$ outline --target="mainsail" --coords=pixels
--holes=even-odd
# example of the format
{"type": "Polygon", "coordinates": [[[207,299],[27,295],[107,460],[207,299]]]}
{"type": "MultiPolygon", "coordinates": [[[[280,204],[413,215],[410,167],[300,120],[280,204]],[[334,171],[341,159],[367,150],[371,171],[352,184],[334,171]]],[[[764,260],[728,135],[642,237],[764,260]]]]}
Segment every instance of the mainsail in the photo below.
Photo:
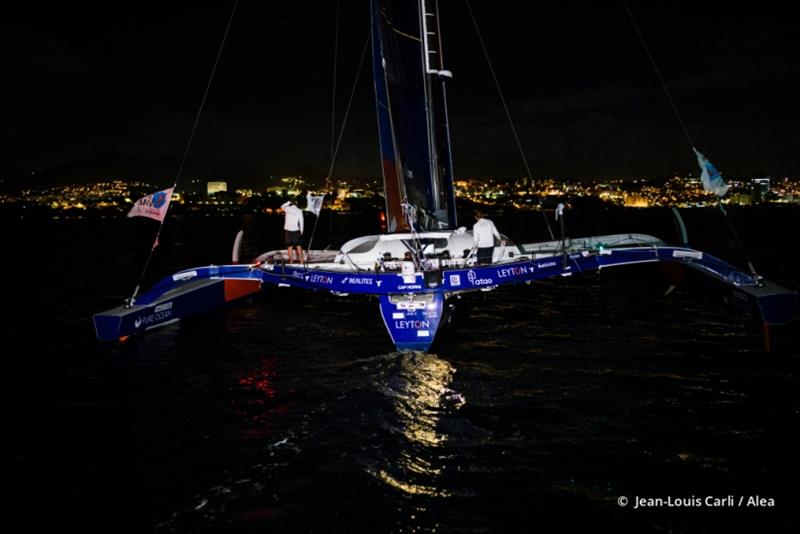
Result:
{"type": "Polygon", "coordinates": [[[446,103],[445,80],[452,75],[443,68],[436,0],[395,3],[384,0],[372,0],[372,24],[373,62],[378,123],[388,227],[389,231],[425,230],[447,229],[457,227],[449,130],[446,103]]]}

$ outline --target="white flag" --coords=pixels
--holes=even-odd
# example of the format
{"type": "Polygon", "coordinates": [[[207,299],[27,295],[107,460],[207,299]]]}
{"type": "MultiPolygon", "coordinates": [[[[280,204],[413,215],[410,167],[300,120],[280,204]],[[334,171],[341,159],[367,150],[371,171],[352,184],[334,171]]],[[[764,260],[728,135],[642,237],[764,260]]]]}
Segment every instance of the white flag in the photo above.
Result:
{"type": "Polygon", "coordinates": [[[163,221],[168,209],[172,194],[174,188],[169,188],[149,195],[137,200],[127,215],[128,217],[141,216],[151,218],[159,221],[163,221]]]}
{"type": "Polygon", "coordinates": [[[312,212],[318,216],[320,212],[323,203],[324,195],[315,196],[309,193],[306,198],[307,202],[306,210],[312,212]]]}

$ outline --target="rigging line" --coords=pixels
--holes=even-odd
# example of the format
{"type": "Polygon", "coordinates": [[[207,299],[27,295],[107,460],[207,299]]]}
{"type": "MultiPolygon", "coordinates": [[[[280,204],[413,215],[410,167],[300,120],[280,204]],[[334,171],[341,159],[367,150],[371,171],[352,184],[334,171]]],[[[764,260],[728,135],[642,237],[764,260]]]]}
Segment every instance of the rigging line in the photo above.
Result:
{"type": "Polygon", "coordinates": [[[747,265],[751,273],[758,283],[762,278],[757,272],[746,251],[745,250],[743,245],[727,212],[724,208],[720,198],[718,198],[718,206],[734,238],[734,240],[738,247],[739,251],[747,265]]]}
{"type": "Polygon", "coordinates": [[[651,64],[678,120],[691,147],[694,148],[694,144],[687,128],[679,111],[663,78],[640,30],[626,1],[622,0],[623,5],[633,25],[642,45],[651,64]]]}
{"type": "MultiPolygon", "coordinates": [[[[208,97],[209,91],[217,69],[221,55],[228,37],[231,26],[238,6],[239,0],[235,0],[229,19],[218,50],[197,112],[195,116],[191,131],[182,155],[173,185],[173,193],[177,187],[197,129],[201,115],[208,97]]],[[[143,280],[153,256],[166,220],[166,211],[161,220],[152,245],[136,286],[131,296],[128,301],[128,306],[132,305],[140,289],[143,280]]]]}
{"type": "MultiPolygon", "coordinates": [[[[334,160],[335,144],[335,121],[336,99],[337,78],[338,66],[338,50],[339,32],[340,10],[340,1],[337,0],[334,34],[334,43],[332,85],[331,125],[331,145],[330,160],[334,160]]],[[[329,191],[332,187],[331,176],[326,176],[325,181],[325,189],[329,191]]],[[[329,218],[328,231],[329,229],[328,244],[332,239],[332,225],[333,219],[329,218]]],[[[313,238],[313,230],[312,232],[312,240],[313,238]]]]}
{"type": "Polygon", "coordinates": [[[367,34],[359,63],[358,69],[350,94],[348,102],[342,122],[342,125],[338,136],[334,153],[329,170],[328,175],[332,177],[335,163],[340,148],[343,135],[352,105],[360,76],[370,41],[371,29],[367,34]]]}
{"type": "MultiPolygon", "coordinates": [[[[640,30],[626,1],[622,0],[623,5],[634,27],[644,49],[671,105],[693,151],[696,152],[694,145],[688,130],[666,84],[663,79],[653,57],[652,56],[640,30]]],[[[741,242],[730,219],[719,198],[718,205],[734,238],[734,239],[750,270],[754,277],[760,279],[741,242]]]]}
{"type": "MultiPolygon", "coordinates": [[[[333,171],[338,154],[344,132],[360,77],[366,55],[369,45],[371,33],[371,28],[367,33],[358,68],[354,82],[351,91],[335,147],[333,151],[329,169],[327,175],[332,184],[333,171]]],[[[309,241],[308,248],[310,251],[319,218],[318,216],[315,221],[309,241]]]]}
{"type": "MultiPolygon", "coordinates": [[[[330,158],[333,162],[335,149],[335,120],[336,100],[337,78],[338,54],[338,38],[339,30],[340,4],[339,0],[337,0],[334,34],[333,61],[332,88],[331,124],[331,147],[330,158]]],[[[328,184],[330,184],[330,176],[327,177],[328,184]]]]}
{"type": "MultiPolygon", "coordinates": [[[[481,33],[478,24],[471,7],[469,0],[465,0],[466,6],[476,31],[479,41],[501,101],[503,107],[511,128],[518,149],[521,155],[528,177],[532,180],[532,175],[528,163],[508,107],[502,91],[481,33]]],[[[545,212],[542,209],[542,214],[548,230],[551,240],[555,240],[554,234],[545,212]]],[[[541,198],[537,195],[538,205],[542,208],[541,198]]]]}

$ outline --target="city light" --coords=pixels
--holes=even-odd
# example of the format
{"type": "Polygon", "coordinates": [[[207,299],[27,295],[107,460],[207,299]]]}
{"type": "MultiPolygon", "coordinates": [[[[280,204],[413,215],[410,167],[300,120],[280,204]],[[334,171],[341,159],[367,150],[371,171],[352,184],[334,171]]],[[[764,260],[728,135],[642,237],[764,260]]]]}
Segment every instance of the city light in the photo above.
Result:
{"type": "MultiPolygon", "coordinates": [[[[463,178],[456,181],[458,201],[494,207],[513,207],[520,210],[540,210],[546,204],[592,198],[611,205],[629,208],[674,207],[690,208],[717,205],[718,199],[714,194],[704,191],[700,180],[693,176],[628,180],[613,178],[590,180],[531,179],[525,178],[500,180],[496,179],[463,178]]],[[[332,182],[326,187],[315,186],[302,177],[265,178],[262,187],[240,188],[229,192],[222,181],[193,179],[188,182],[196,191],[182,191],[174,196],[172,210],[180,212],[214,212],[218,214],[257,213],[271,214],[288,197],[302,198],[308,192],[327,195],[325,209],[338,212],[359,211],[369,207],[383,209],[382,180],[343,178],[332,182]]],[[[73,214],[77,217],[95,213],[109,215],[128,212],[133,199],[149,194],[163,185],[141,181],[130,182],[111,179],[87,185],[67,185],[0,194],[0,204],[4,209],[25,208],[56,215],[73,214]]],[[[731,188],[722,201],[726,205],[783,205],[800,203],[800,180],[786,177],[776,180],[764,177],[749,179],[726,179],[731,188]]]]}

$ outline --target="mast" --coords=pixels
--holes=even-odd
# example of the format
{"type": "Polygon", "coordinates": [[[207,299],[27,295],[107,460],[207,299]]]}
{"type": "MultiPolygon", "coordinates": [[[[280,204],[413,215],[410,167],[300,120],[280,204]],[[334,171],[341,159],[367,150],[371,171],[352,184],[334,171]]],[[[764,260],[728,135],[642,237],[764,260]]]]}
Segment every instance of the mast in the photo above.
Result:
{"type": "Polygon", "coordinates": [[[411,230],[406,213],[411,212],[414,230],[436,230],[456,227],[455,202],[445,87],[445,80],[453,76],[443,66],[436,0],[400,1],[372,0],[373,58],[379,136],[386,203],[387,224],[389,232],[411,230]]]}
{"type": "Polygon", "coordinates": [[[423,40],[423,52],[428,94],[429,141],[431,157],[431,167],[433,208],[438,221],[447,223],[447,228],[457,228],[453,169],[445,82],[452,77],[452,72],[444,68],[443,50],[439,20],[438,0],[420,0],[421,25],[423,40]]]}

